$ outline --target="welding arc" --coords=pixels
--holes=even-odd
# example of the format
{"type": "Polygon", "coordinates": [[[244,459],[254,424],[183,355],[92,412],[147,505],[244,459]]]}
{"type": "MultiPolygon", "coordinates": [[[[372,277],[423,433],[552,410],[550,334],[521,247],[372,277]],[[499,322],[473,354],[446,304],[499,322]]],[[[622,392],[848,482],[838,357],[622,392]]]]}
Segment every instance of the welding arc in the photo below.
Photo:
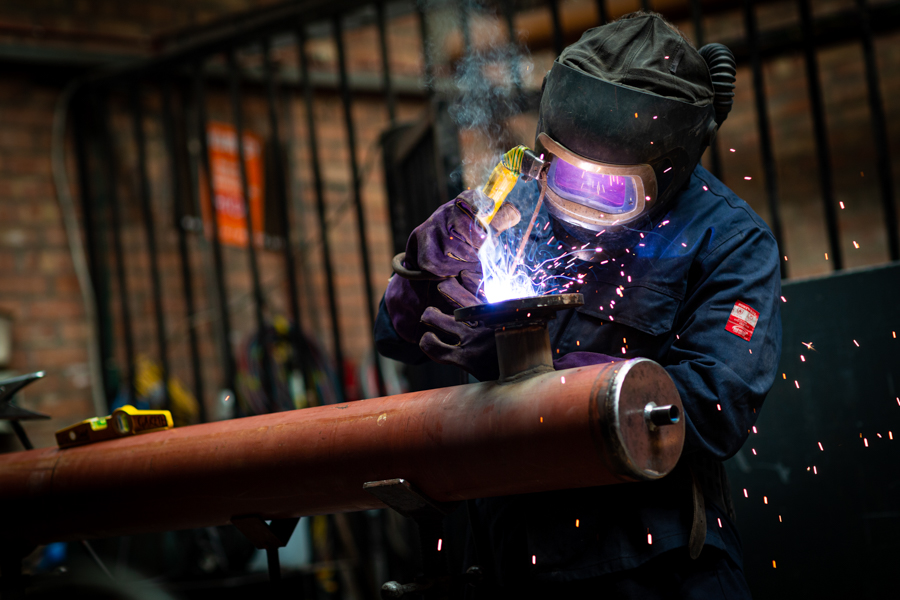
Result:
{"type": "Polygon", "coordinates": [[[526,246],[540,210],[543,200],[546,188],[546,184],[542,180],[541,185],[541,191],[534,211],[529,224],[522,238],[514,261],[512,266],[511,271],[514,272],[521,260],[526,246]]]}

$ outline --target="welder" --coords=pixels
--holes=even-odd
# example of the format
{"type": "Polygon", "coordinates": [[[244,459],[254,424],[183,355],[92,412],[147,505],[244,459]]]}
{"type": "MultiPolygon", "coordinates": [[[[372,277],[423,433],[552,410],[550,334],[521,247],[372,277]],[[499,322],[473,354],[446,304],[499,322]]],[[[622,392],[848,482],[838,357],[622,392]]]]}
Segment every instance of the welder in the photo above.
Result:
{"type": "MultiPolygon", "coordinates": [[[[673,26],[655,13],[638,12],[588,31],[557,58],[543,83],[535,151],[547,163],[535,181],[518,183],[512,196],[545,193],[543,204],[553,228],[532,235],[554,236],[561,247],[576,249],[576,263],[565,267],[581,274],[568,289],[584,294],[586,304],[550,322],[550,335],[557,370],[641,356],[655,360],[667,370],[682,397],[686,414],[686,443],[678,468],[659,481],[477,500],[468,505],[469,535],[466,563],[482,565],[489,577],[478,597],[625,598],[749,598],[742,568],[742,551],[722,461],[734,455],[748,437],[774,379],[781,349],[779,252],[771,231],[746,203],[698,163],[728,114],[733,99],[734,59],[726,47],[714,43],[698,50],[673,26]]],[[[381,353],[409,364],[429,360],[460,366],[482,381],[498,377],[492,332],[477,323],[456,323],[452,309],[486,301],[478,294],[482,275],[477,251],[488,231],[477,220],[470,190],[438,210],[413,233],[381,304],[376,334],[381,353]]],[[[509,201],[490,224],[496,234],[520,220],[515,201],[509,201]]]]}

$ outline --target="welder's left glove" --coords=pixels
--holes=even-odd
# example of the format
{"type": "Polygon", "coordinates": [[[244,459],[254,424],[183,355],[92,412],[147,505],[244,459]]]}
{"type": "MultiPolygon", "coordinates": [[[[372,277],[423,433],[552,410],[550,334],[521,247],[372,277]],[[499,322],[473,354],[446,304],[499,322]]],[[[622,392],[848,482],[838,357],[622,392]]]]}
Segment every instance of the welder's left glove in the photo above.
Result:
{"type": "MultiPolygon", "coordinates": [[[[457,322],[452,314],[448,314],[433,306],[428,306],[422,315],[421,322],[433,329],[423,335],[419,343],[420,349],[430,358],[436,362],[458,366],[482,381],[495,380],[499,378],[499,367],[493,330],[477,322],[457,322]]],[[[457,308],[471,306],[481,302],[456,279],[452,277],[437,284],[437,290],[457,308]]]]}
{"type": "Polygon", "coordinates": [[[553,360],[553,365],[555,370],[562,370],[574,368],[614,362],[619,362],[625,359],[613,357],[599,353],[578,351],[580,352],[571,352],[553,360]]]}

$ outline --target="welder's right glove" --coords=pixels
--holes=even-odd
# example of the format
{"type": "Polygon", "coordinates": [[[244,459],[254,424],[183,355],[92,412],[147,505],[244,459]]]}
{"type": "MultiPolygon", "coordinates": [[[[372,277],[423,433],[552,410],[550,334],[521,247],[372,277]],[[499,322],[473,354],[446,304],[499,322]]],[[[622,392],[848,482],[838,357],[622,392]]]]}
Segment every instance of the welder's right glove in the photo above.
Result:
{"type": "MultiPolygon", "coordinates": [[[[424,334],[431,330],[431,326],[422,320],[426,308],[432,307],[452,318],[452,311],[462,306],[486,301],[479,289],[483,275],[477,253],[487,235],[474,210],[476,191],[467,190],[455,199],[443,205],[424,223],[415,229],[408,240],[406,253],[398,275],[392,276],[385,294],[385,305],[392,324],[400,337],[409,342],[418,344],[424,334]],[[453,300],[457,288],[450,289],[440,284],[453,279],[474,299],[477,294],[478,300],[472,301],[468,298],[453,300]]],[[[510,204],[505,204],[490,223],[497,234],[516,224],[520,217],[518,210],[510,204]]]]}

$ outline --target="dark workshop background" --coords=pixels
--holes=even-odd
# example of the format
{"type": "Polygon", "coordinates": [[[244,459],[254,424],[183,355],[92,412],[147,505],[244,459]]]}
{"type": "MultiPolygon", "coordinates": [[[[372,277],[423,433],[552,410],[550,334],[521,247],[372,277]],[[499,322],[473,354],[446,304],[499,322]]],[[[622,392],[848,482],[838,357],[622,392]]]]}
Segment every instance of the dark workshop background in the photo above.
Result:
{"type": "MultiPolygon", "coordinates": [[[[9,353],[0,366],[8,375],[43,370],[49,375],[20,395],[20,404],[53,417],[26,425],[36,447],[53,445],[53,431],[130,400],[170,406],[181,424],[374,396],[426,385],[456,384],[455,374],[408,371],[372,355],[371,320],[407,234],[443,200],[481,181],[499,152],[517,143],[532,145],[541,80],[557,53],[586,29],[644,6],[661,12],[699,43],[723,42],[734,50],[738,63],[735,106],[704,163],[762,216],[775,232],[783,254],[785,348],[780,377],[749,442],[730,466],[749,579],[758,597],[879,597],[900,551],[900,494],[893,437],[900,434],[900,352],[896,343],[900,246],[895,193],[900,175],[900,0],[556,0],[421,2],[198,0],[144,2],[33,0],[0,3],[0,330],[8,328],[9,353]],[[217,243],[204,228],[201,204],[208,202],[205,126],[212,122],[236,125],[262,142],[264,231],[250,248],[217,243]],[[298,387],[290,366],[302,353],[307,381],[298,387]]],[[[369,598],[388,566],[364,568],[366,553],[330,565],[358,573],[330,591],[331,597],[369,598]]],[[[19,450],[10,431],[0,429],[5,451],[19,450]]]]}

